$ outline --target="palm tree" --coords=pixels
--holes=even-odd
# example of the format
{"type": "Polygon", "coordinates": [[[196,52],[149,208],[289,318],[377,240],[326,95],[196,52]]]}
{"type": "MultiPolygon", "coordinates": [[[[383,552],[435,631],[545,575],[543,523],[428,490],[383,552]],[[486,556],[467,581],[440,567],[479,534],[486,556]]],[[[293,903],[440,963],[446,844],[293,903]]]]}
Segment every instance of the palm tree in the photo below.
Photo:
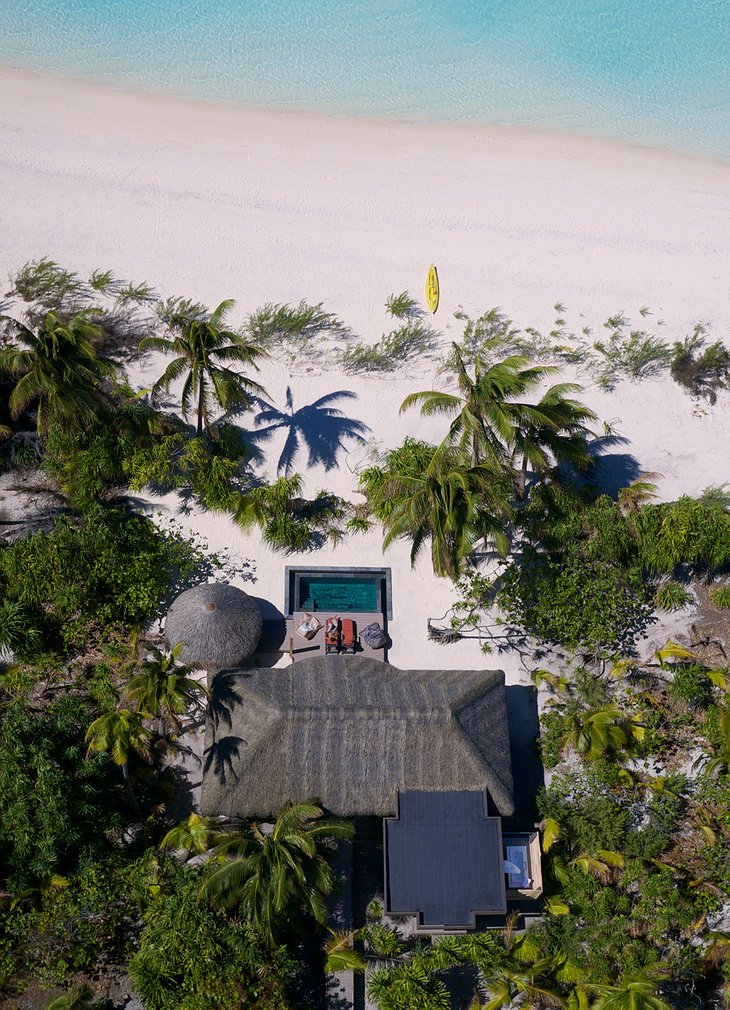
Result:
{"type": "Polygon", "coordinates": [[[605,984],[587,983],[587,987],[597,998],[592,1004],[592,1010],[671,1010],[670,1005],[656,993],[662,981],[666,980],[669,976],[663,965],[657,963],[623,973],[612,983],[605,984]]]}
{"type": "Polygon", "coordinates": [[[552,958],[541,956],[539,947],[529,933],[519,934],[515,931],[517,917],[513,914],[508,918],[502,940],[502,950],[499,957],[479,958],[478,963],[489,998],[482,1006],[482,1010],[507,1010],[518,1000],[521,1007],[561,1007],[564,1002],[550,976],[556,965],[552,958]]]}
{"type": "Polygon", "coordinates": [[[385,535],[383,550],[401,536],[412,539],[411,563],[414,564],[425,543],[430,539],[433,570],[439,576],[457,578],[465,560],[480,540],[492,540],[500,554],[505,555],[510,545],[506,529],[509,506],[503,478],[488,464],[471,465],[461,459],[458,450],[449,449],[435,453],[424,473],[417,476],[394,476],[387,480],[378,491],[379,499],[391,501],[391,508],[384,522],[385,535]]]}
{"type": "Polygon", "coordinates": [[[130,680],[126,688],[126,694],[130,702],[134,703],[137,712],[160,719],[160,733],[166,722],[176,736],[182,728],[180,716],[185,714],[190,706],[199,702],[199,696],[207,693],[205,686],[191,677],[192,667],[179,664],[179,657],[185,643],[178,643],[168,654],[154,647],[150,648],[151,656],[142,662],[140,672],[130,680]]]}
{"type": "Polygon", "coordinates": [[[107,752],[114,763],[121,767],[126,788],[135,809],[139,812],[139,807],[131,785],[129,770],[129,759],[133,751],[147,760],[151,760],[153,735],[144,725],[145,714],[122,708],[105,713],[92,722],[86,733],[85,740],[88,746],[87,753],[100,752],[107,752]]]}
{"type": "Polygon", "coordinates": [[[605,755],[618,755],[631,752],[635,744],[643,738],[644,729],[637,716],[629,717],[615,704],[609,704],[591,709],[575,709],[564,715],[564,729],[562,741],[562,749],[572,749],[589,761],[597,760],[605,755]]]}
{"type": "Polygon", "coordinates": [[[9,397],[10,415],[15,419],[32,403],[37,402],[37,433],[44,436],[51,422],[67,426],[91,421],[103,411],[109,400],[103,388],[104,380],[113,377],[118,370],[113,362],[97,353],[93,343],[101,336],[101,330],[89,320],[89,313],[86,309],[64,324],[53,312],[46,313],[40,332],[36,334],[16,320],[11,320],[16,330],[20,346],[12,344],[0,350],[0,371],[18,379],[9,397]]]}
{"type": "Polygon", "coordinates": [[[338,838],[350,838],[354,830],[351,823],[326,817],[320,805],[313,801],[287,805],[278,817],[270,834],[255,823],[244,833],[232,836],[217,847],[216,854],[227,859],[221,864],[213,866],[203,879],[199,895],[214,905],[223,907],[240,906],[270,945],[275,945],[277,932],[293,917],[304,909],[322,927],[326,921],[326,898],[334,889],[333,871],[322,851],[323,844],[338,838]]]}
{"type": "Polygon", "coordinates": [[[264,389],[257,383],[231,370],[228,363],[256,367],[257,359],[267,356],[265,351],[236,332],[223,328],[225,316],[235,302],[225,299],[208,318],[184,318],[173,324],[178,334],[171,339],[160,337],[147,337],[140,342],[139,351],[152,350],[175,356],[152,388],[153,397],[163,389],[167,392],[171,383],[185,376],[181,400],[182,414],[186,420],[194,409],[197,419],[196,435],[201,436],[204,426],[208,432],[210,411],[215,403],[225,410],[230,407],[247,405],[251,394],[266,395],[264,389]]]}
{"type": "Polygon", "coordinates": [[[620,509],[624,515],[636,513],[639,509],[657,496],[657,484],[651,479],[662,476],[654,472],[647,472],[618,491],[617,502],[620,509]]]}
{"type": "Polygon", "coordinates": [[[356,931],[329,930],[329,935],[325,941],[323,948],[325,956],[325,973],[334,974],[345,971],[364,972],[367,966],[365,958],[358,952],[354,950],[353,945],[357,935],[356,931]]]}
{"type": "MultiPolygon", "coordinates": [[[[401,405],[402,412],[419,403],[422,415],[429,416],[435,414],[454,415],[445,443],[458,444],[469,451],[473,466],[489,461],[507,463],[518,425],[553,428],[552,419],[536,405],[515,402],[515,397],[522,396],[557,369],[552,366],[531,365],[527,356],[513,355],[492,364],[486,362],[483,353],[475,359],[473,379],[469,373],[458,347],[453,344],[453,369],[456,375],[458,394],[435,391],[423,391],[410,394],[401,405]]],[[[485,346],[485,351],[498,346],[499,342],[496,337],[485,346]]]]}
{"type": "Polygon", "coordinates": [[[519,999],[519,1006],[526,1008],[551,1007],[561,1007],[565,1002],[559,994],[539,977],[550,965],[549,958],[533,964],[523,965],[503,963],[495,970],[494,975],[485,981],[491,997],[481,1005],[481,1010],[509,1010],[519,999]]]}
{"type": "Polygon", "coordinates": [[[592,459],[586,438],[588,431],[585,425],[587,421],[596,420],[596,414],[578,401],[565,394],[582,391],[582,386],[570,383],[562,383],[550,387],[533,408],[528,406],[523,416],[519,403],[514,405],[515,422],[511,444],[513,460],[521,459],[516,485],[518,497],[525,498],[528,465],[538,474],[544,473],[555,463],[568,462],[580,469],[586,468],[592,459]]]}
{"type": "Polygon", "coordinates": [[[193,811],[186,820],[182,821],[167,832],[159,844],[160,850],[181,851],[189,853],[203,854],[216,842],[223,833],[215,828],[218,823],[216,818],[202,816],[193,811]]]}
{"type": "Polygon", "coordinates": [[[443,980],[431,971],[423,953],[416,953],[404,964],[381,968],[369,974],[366,989],[369,1002],[384,1010],[450,1010],[453,1004],[449,993],[443,980]]]}
{"type": "Polygon", "coordinates": [[[270,426],[257,434],[257,438],[266,438],[274,431],[281,428],[289,431],[277,464],[277,472],[287,477],[291,475],[294,459],[303,440],[308,452],[308,466],[322,464],[327,472],[336,466],[336,452],[343,447],[342,442],[343,438],[361,438],[369,429],[363,422],[343,415],[342,411],[333,405],[340,400],[355,397],[354,393],[344,390],[333,392],[321,397],[312,403],[294,410],[291,388],[286,389],[286,409],[282,411],[270,404],[262,403],[263,408],[256,418],[256,426],[266,423],[270,426]]]}

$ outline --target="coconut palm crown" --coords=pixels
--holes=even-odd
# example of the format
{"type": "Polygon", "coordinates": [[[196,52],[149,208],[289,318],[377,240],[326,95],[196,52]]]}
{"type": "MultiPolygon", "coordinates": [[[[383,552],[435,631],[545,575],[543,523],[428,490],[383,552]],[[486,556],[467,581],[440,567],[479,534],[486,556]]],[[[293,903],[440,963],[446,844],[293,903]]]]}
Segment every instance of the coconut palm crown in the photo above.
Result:
{"type": "Polygon", "coordinates": [[[487,463],[472,466],[450,447],[434,454],[424,474],[416,476],[394,476],[384,484],[379,493],[382,498],[396,502],[384,522],[385,533],[384,550],[399,537],[411,538],[411,563],[414,564],[425,543],[430,540],[434,573],[442,577],[458,577],[466,558],[480,540],[489,540],[503,557],[509,548],[507,525],[509,514],[509,494],[502,476],[493,464],[487,463]]]}
{"type": "Polygon", "coordinates": [[[546,471],[554,460],[558,462],[566,460],[582,468],[590,462],[586,439],[586,422],[595,418],[594,413],[569,395],[582,390],[577,384],[563,383],[551,386],[535,404],[519,400],[557,370],[554,366],[532,364],[526,356],[515,354],[491,363],[487,358],[490,350],[497,350],[500,344],[496,338],[487,343],[475,360],[472,377],[457,344],[453,345],[449,363],[457,382],[457,392],[423,391],[410,394],[401,405],[401,412],[419,403],[422,415],[443,414],[453,417],[444,445],[457,445],[469,453],[473,465],[497,461],[511,472],[514,464],[519,462],[521,467],[514,480],[519,497],[524,497],[528,464],[538,473],[546,471]]]}
{"type": "Polygon", "coordinates": [[[167,653],[151,646],[149,655],[142,663],[139,672],[127,683],[126,694],[139,713],[152,715],[169,727],[174,736],[179,734],[182,728],[181,716],[200,701],[200,696],[206,693],[206,687],[192,677],[193,667],[181,664],[179,659],[184,645],[180,642],[167,653]]]}
{"type": "Polygon", "coordinates": [[[9,397],[10,414],[15,419],[32,403],[37,403],[37,430],[39,435],[45,435],[51,422],[66,426],[88,422],[98,416],[109,402],[103,386],[104,380],[113,377],[119,369],[111,360],[98,354],[93,343],[101,336],[101,330],[90,319],[89,311],[82,311],[65,323],[53,311],[46,314],[39,332],[35,333],[17,320],[9,320],[16,332],[15,342],[0,350],[0,371],[18,379],[9,397]]]}
{"type": "MultiPolygon", "coordinates": [[[[556,370],[554,366],[531,365],[529,359],[522,355],[513,355],[490,364],[483,355],[476,356],[472,378],[458,346],[454,343],[451,361],[457,383],[458,393],[450,393],[432,390],[413,393],[406,397],[400,408],[402,412],[420,403],[422,415],[442,414],[453,417],[446,441],[451,444],[458,444],[469,451],[474,465],[490,460],[504,462],[508,456],[508,449],[514,442],[516,422],[518,417],[524,422],[529,419],[534,426],[552,427],[552,421],[535,405],[514,402],[516,397],[523,396],[556,370]]],[[[485,347],[483,354],[490,348],[485,347]]]]}
{"type": "Polygon", "coordinates": [[[234,407],[248,406],[250,395],[265,396],[267,392],[259,384],[231,369],[230,365],[237,364],[248,366],[258,370],[257,359],[265,357],[267,353],[256,344],[248,341],[240,334],[224,328],[225,316],[235,302],[226,299],[206,318],[186,317],[173,322],[173,338],[147,337],[140,342],[139,351],[152,350],[175,356],[152,388],[153,397],[159,394],[161,390],[168,391],[171,384],[184,376],[181,403],[183,417],[187,420],[191,414],[196,414],[197,436],[210,431],[210,414],[216,404],[224,410],[234,407]]]}
{"type": "Polygon", "coordinates": [[[201,884],[200,897],[219,907],[239,906],[272,946],[285,924],[302,911],[309,913],[320,926],[326,923],[326,898],[334,888],[333,871],[321,848],[332,839],[351,838],[354,830],[350,822],[326,817],[320,805],[312,800],[288,805],[278,816],[271,832],[265,832],[254,822],[246,832],[230,836],[216,848],[216,854],[226,861],[213,865],[201,884]]]}

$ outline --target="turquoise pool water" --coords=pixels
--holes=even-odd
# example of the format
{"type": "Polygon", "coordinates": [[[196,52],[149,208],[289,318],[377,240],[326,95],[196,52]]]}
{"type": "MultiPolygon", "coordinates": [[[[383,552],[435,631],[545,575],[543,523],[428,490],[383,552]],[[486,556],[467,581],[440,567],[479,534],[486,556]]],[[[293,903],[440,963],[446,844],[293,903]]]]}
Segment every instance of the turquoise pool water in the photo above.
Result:
{"type": "Polygon", "coordinates": [[[430,119],[483,121],[555,127],[730,157],[730,2],[724,0],[393,0],[18,0],[0,2],[0,62],[193,96],[348,113],[366,113],[430,119]]]}
{"type": "Polygon", "coordinates": [[[331,575],[309,577],[298,575],[298,609],[304,611],[328,612],[334,615],[345,613],[377,613],[381,609],[379,605],[379,579],[373,576],[357,577],[344,577],[331,575]]]}

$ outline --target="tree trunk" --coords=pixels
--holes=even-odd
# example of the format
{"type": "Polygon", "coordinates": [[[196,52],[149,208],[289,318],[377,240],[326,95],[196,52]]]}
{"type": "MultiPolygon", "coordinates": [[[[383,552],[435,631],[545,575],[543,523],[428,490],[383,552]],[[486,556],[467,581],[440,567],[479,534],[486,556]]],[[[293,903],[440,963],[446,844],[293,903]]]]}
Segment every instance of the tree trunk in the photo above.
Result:
{"type": "Polygon", "coordinates": [[[135,812],[139,815],[141,815],[141,811],[138,802],[131,785],[128,762],[125,762],[122,766],[122,771],[126,788],[135,812]]]}
{"type": "Polygon", "coordinates": [[[197,417],[197,431],[196,433],[199,438],[202,434],[204,398],[204,380],[202,374],[199,378],[198,408],[197,417]]]}
{"type": "Polygon", "coordinates": [[[527,469],[528,461],[526,455],[523,455],[520,473],[518,479],[518,497],[522,500],[524,500],[526,493],[527,469]]]}

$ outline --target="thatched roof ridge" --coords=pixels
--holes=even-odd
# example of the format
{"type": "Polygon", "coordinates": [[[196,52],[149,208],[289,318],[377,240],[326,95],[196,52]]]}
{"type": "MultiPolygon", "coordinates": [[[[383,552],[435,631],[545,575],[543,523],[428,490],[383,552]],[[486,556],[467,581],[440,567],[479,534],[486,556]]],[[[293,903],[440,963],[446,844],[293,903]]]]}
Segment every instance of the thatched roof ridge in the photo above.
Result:
{"type": "Polygon", "coordinates": [[[318,796],[328,809],[339,815],[396,815],[398,791],[488,790],[503,815],[513,812],[512,787],[503,672],[499,671],[403,671],[366,657],[330,656],[301,660],[286,668],[226,673],[215,679],[206,735],[206,756],[202,800],[203,812],[233,817],[266,816],[277,813],[287,802],[318,796]],[[217,695],[229,697],[228,705],[219,704],[217,695]]]}
{"type": "Polygon", "coordinates": [[[257,602],[240,589],[224,583],[208,583],[196,586],[180,594],[173,603],[166,617],[165,636],[171,647],[184,642],[181,656],[182,662],[198,665],[210,670],[242,667],[254,653],[262,631],[262,615],[257,602]]]}

